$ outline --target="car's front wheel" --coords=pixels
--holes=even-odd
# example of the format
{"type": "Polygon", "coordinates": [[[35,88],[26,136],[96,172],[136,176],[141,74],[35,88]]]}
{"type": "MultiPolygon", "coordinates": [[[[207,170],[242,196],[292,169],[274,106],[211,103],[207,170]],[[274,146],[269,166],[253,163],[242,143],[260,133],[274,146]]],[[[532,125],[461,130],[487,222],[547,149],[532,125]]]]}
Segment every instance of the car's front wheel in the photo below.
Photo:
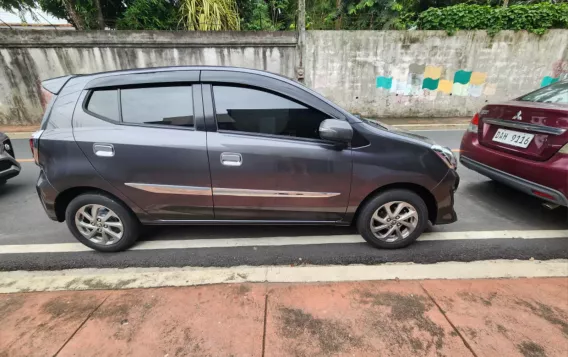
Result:
{"type": "Polygon", "coordinates": [[[427,226],[428,218],[428,209],[422,198],[410,190],[395,189],[380,193],[368,201],[362,209],[357,220],[357,227],[359,232],[368,243],[378,248],[385,248],[389,249],[400,248],[407,246],[415,241],[422,233],[427,226]]]}
{"type": "Polygon", "coordinates": [[[66,223],[71,232],[80,242],[89,247],[98,251],[105,252],[115,252],[124,250],[132,246],[137,240],[139,233],[139,222],[132,212],[120,202],[108,196],[98,193],[86,193],[78,196],[71,201],[66,210],[66,223]]]}

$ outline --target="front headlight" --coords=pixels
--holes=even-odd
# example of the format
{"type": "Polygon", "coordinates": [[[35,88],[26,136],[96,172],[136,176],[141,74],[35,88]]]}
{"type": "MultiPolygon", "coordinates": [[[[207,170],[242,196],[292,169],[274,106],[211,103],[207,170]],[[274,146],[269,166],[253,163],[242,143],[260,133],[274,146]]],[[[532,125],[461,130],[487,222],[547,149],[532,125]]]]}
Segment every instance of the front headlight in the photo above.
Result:
{"type": "Polygon", "coordinates": [[[457,169],[457,160],[450,148],[439,146],[441,145],[433,145],[431,148],[446,164],[449,168],[453,169],[457,169]]]}

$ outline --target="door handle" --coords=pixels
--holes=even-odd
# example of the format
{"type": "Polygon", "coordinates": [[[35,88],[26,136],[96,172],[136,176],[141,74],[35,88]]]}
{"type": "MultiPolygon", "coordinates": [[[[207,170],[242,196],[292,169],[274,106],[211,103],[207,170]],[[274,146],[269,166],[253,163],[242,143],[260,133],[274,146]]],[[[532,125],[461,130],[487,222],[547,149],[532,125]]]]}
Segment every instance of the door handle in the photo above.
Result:
{"type": "Polygon", "coordinates": [[[113,144],[104,144],[96,143],[94,144],[93,145],[93,150],[95,154],[96,155],[100,157],[113,157],[115,153],[113,144]]]}
{"type": "Polygon", "coordinates": [[[221,163],[226,166],[241,166],[243,160],[241,154],[235,153],[222,153],[220,157],[221,159],[221,163]]]}

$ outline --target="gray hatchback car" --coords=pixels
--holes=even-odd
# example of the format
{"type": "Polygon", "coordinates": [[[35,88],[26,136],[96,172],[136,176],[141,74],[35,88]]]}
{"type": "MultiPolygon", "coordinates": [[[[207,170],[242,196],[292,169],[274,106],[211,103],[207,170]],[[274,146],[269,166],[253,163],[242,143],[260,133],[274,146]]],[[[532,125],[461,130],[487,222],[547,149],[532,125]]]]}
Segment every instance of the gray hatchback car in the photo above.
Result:
{"type": "Polygon", "coordinates": [[[47,105],[40,130],[30,139],[34,158],[41,169],[37,185],[39,197],[49,217],[60,222],[66,221],[71,232],[83,244],[100,251],[119,251],[130,247],[138,238],[141,225],[226,224],[302,224],[355,225],[366,241],[378,248],[397,248],[406,246],[417,239],[430,221],[434,224],[453,223],[457,218],[453,206],[459,180],[454,156],[449,149],[436,145],[426,138],[354,116],[301,84],[277,75],[257,70],[223,67],[168,67],[60,77],[42,82],[47,105]]]}

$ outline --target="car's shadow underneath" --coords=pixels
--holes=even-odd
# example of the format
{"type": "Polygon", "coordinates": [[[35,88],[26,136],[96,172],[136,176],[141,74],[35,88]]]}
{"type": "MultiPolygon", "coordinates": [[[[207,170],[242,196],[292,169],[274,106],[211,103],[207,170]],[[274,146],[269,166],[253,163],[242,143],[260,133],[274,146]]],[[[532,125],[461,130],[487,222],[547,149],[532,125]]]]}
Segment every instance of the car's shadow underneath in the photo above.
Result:
{"type": "Polygon", "coordinates": [[[189,225],[187,226],[144,226],[141,240],[166,240],[189,239],[216,239],[239,238],[301,237],[302,236],[332,236],[357,234],[356,227],[334,226],[305,226],[251,225],[189,225]]]}
{"type": "Polygon", "coordinates": [[[568,229],[568,209],[561,207],[554,209],[549,209],[543,206],[544,201],[538,198],[530,196],[498,182],[490,180],[464,184],[459,188],[460,194],[456,200],[456,209],[459,219],[455,226],[461,226],[460,221],[471,219],[477,223],[478,230],[501,229],[515,230],[530,229],[568,229]],[[491,225],[499,225],[494,227],[491,225]]]}

